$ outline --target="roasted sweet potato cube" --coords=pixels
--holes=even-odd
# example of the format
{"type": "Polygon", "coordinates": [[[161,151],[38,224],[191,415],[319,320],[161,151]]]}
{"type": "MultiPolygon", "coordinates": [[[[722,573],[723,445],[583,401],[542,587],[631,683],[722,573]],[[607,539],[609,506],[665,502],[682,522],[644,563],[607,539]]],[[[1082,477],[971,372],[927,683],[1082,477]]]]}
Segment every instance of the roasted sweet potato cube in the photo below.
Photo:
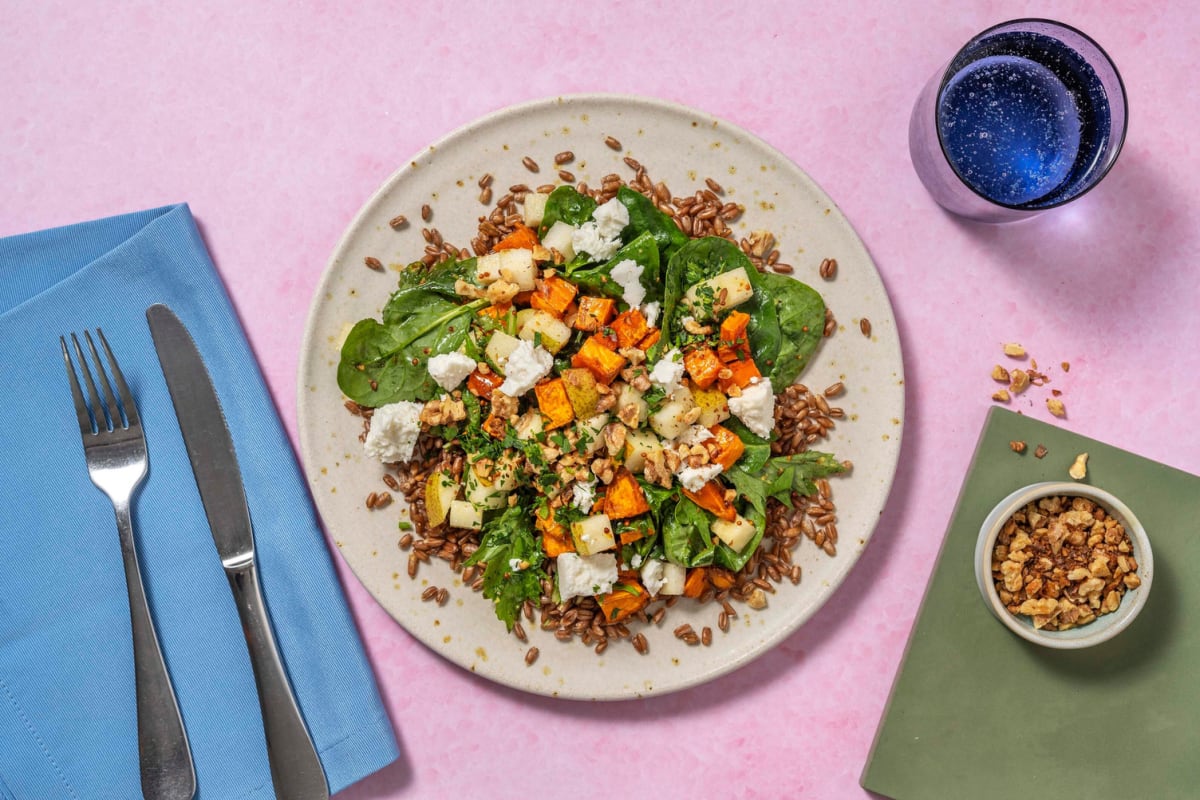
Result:
{"type": "Polygon", "coordinates": [[[543,310],[559,318],[563,316],[573,301],[578,291],[575,285],[555,275],[537,282],[537,286],[529,301],[532,308],[543,310]]]}
{"type": "Polygon", "coordinates": [[[694,385],[700,388],[707,388],[716,382],[719,372],[724,366],[711,348],[701,347],[692,350],[684,354],[684,366],[694,385]]]}
{"type": "Polygon", "coordinates": [[[718,385],[721,391],[728,392],[731,387],[736,385],[740,388],[744,388],[754,382],[754,379],[762,379],[762,376],[755,363],[752,359],[747,358],[740,360],[734,360],[723,364],[724,368],[730,370],[730,378],[719,378],[718,385]]]}
{"type": "Polygon", "coordinates": [[[720,325],[720,335],[721,343],[717,350],[717,355],[723,363],[741,359],[748,359],[752,357],[748,342],[748,324],[750,320],[749,315],[738,311],[732,311],[720,325]]]}
{"type": "Polygon", "coordinates": [[[645,496],[644,492],[634,476],[627,468],[621,467],[617,472],[613,480],[608,486],[605,498],[605,512],[611,520],[625,519],[649,512],[650,507],[645,496]]]}
{"type": "Polygon", "coordinates": [[[543,549],[547,557],[554,558],[563,553],[575,551],[574,543],[567,529],[553,517],[553,512],[548,509],[535,511],[535,526],[542,534],[543,549]]]}
{"type": "Polygon", "coordinates": [[[537,384],[534,389],[540,411],[545,419],[545,429],[550,430],[563,426],[571,422],[576,417],[563,379],[558,378],[537,384]]]}
{"type": "Polygon", "coordinates": [[[579,351],[572,358],[572,366],[588,368],[598,381],[609,385],[620,373],[626,362],[624,357],[610,349],[601,341],[599,335],[593,335],[584,342],[579,351]]]}
{"type": "Polygon", "coordinates": [[[493,246],[492,251],[496,252],[508,249],[527,249],[531,250],[538,246],[539,242],[536,233],[530,228],[518,222],[515,229],[493,246]]]}
{"type": "Polygon", "coordinates": [[[579,330],[595,332],[608,325],[615,311],[615,301],[610,298],[587,296],[581,296],[578,302],[578,311],[574,323],[574,327],[579,330]]]}
{"type": "Polygon", "coordinates": [[[638,348],[644,351],[650,350],[648,349],[658,342],[661,337],[661,329],[653,328],[651,332],[638,343],[638,348]]]}
{"type": "Polygon", "coordinates": [[[622,578],[615,584],[612,592],[599,599],[603,616],[605,622],[619,622],[631,616],[646,606],[649,602],[649,592],[635,579],[622,578]]]}
{"type": "Polygon", "coordinates": [[[616,337],[618,348],[635,347],[649,332],[649,327],[646,319],[640,310],[635,307],[618,315],[611,326],[616,337]]]}
{"type": "Polygon", "coordinates": [[[719,424],[707,428],[714,436],[702,443],[708,451],[710,462],[720,464],[724,470],[728,471],[744,452],[745,446],[741,439],[732,431],[719,424]]]}
{"type": "Polygon", "coordinates": [[[493,389],[498,387],[504,382],[504,377],[493,372],[483,373],[477,369],[469,375],[467,386],[469,391],[477,396],[490,402],[493,389]]]}
{"type": "Polygon", "coordinates": [[[683,494],[697,505],[724,520],[733,521],[737,516],[736,511],[732,503],[724,499],[725,487],[716,479],[708,481],[697,493],[684,489],[683,494]]]}
{"type": "Polygon", "coordinates": [[[696,567],[688,570],[685,582],[683,595],[692,598],[698,598],[709,585],[706,568],[702,567],[696,567]]]}

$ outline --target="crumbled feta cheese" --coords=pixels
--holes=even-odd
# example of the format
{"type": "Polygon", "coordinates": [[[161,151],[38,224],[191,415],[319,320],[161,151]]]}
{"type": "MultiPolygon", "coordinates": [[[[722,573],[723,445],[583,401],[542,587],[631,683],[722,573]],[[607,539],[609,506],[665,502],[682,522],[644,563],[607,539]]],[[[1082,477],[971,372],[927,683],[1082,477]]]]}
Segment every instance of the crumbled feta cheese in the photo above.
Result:
{"type": "Polygon", "coordinates": [[[665,582],[664,571],[664,562],[653,559],[647,559],[641,569],[641,579],[643,585],[651,597],[656,596],[662,588],[665,582]]]}
{"type": "Polygon", "coordinates": [[[698,467],[682,467],[676,474],[684,488],[692,492],[699,492],[707,482],[714,478],[724,470],[720,464],[711,464],[698,467]]]}
{"type": "Polygon", "coordinates": [[[661,309],[661,304],[656,301],[644,304],[641,309],[643,314],[649,327],[654,327],[661,309]]]}
{"type": "Polygon", "coordinates": [[[642,565],[643,561],[643,557],[641,554],[635,553],[631,559],[630,563],[631,569],[638,569],[642,565]]]}
{"type": "Polygon", "coordinates": [[[434,355],[428,362],[428,372],[436,383],[448,392],[457,387],[476,367],[476,362],[470,357],[458,352],[434,355]]]}
{"type": "Polygon", "coordinates": [[[505,366],[505,381],[498,387],[501,392],[511,397],[520,397],[530,390],[538,381],[549,373],[553,366],[553,356],[541,346],[535,346],[527,340],[522,340],[509,356],[505,366]]]}
{"type": "Polygon", "coordinates": [[[648,376],[650,381],[664,390],[668,395],[674,392],[679,386],[684,373],[684,367],[679,349],[675,348],[667,352],[654,366],[648,376]]]}
{"type": "Polygon", "coordinates": [[[592,480],[587,482],[577,482],[573,484],[573,504],[576,508],[585,513],[589,513],[595,501],[595,493],[596,481],[592,480]]]}
{"type": "Polygon", "coordinates": [[[715,438],[713,434],[705,427],[701,425],[692,425],[679,435],[676,442],[690,446],[702,443],[707,440],[715,438]]]}
{"type": "Polygon", "coordinates": [[[519,572],[527,566],[527,563],[517,558],[511,558],[508,563],[510,571],[515,572],[519,572]]]}
{"type": "Polygon", "coordinates": [[[762,380],[743,389],[740,397],[730,396],[727,401],[730,412],[734,415],[754,433],[765,438],[769,437],[774,427],[774,408],[775,400],[769,380],[762,380]]]}
{"type": "Polygon", "coordinates": [[[603,553],[590,556],[580,556],[576,553],[562,553],[556,559],[559,595],[562,602],[577,596],[588,596],[610,592],[618,577],[616,557],[611,553],[603,553]]]}
{"type": "Polygon", "coordinates": [[[608,238],[619,237],[630,221],[629,213],[627,208],[618,198],[613,198],[598,206],[593,213],[593,221],[598,227],[600,234],[608,238]]]}
{"type": "Polygon", "coordinates": [[[645,289],[641,282],[643,270],[642,266],[631,259],[624,259],[616,264],[610,273],[611,277],[623,289],[623,301],[632,308],[639,306],[645,298],[645,289]]]}
{"type": "Polygon", "coordinates": [[[585,252],[595,261],[605,261],[612,257],[621,246],[620,234],[629,223],[628,209],[615,198],[596,208],[591,221],[584,223],[572,233],[572,247],[577,252],[585,252]]]}
{"type": "Polygon", "coordinates": [[[377,459],[384,463],[407,462],[412,456],[415,445],[420,432],[420,414],[423,408],[423,403],[401,401],[376,408],[371,418],[370,428],[364,443],[364,450],[368,457],[377,459]]]}

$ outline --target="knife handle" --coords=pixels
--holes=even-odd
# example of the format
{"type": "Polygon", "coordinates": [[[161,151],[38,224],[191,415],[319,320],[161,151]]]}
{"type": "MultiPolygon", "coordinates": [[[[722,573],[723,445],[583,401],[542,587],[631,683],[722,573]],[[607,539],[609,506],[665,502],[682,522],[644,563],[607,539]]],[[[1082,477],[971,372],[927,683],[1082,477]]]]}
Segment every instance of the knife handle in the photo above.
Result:
{"type": "Polygon", "coordinates": [[[280,800],[326,800],[329,796],[323,769],[291,688],[289,680],[272,632],[268,612],[254,563],[250,561],[242,565],[226,566],[226,573],[231,586],[244,631],[261,707],[268,758],[276,797],[280,800]]]}

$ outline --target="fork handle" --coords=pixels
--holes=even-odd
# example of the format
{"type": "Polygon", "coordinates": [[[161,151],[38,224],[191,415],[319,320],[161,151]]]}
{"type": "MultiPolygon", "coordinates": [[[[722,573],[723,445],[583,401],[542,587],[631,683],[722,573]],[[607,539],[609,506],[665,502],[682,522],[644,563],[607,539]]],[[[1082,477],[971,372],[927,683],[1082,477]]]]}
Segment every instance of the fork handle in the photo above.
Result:
{"type": "Polygon", "coordinates": [[[280,800],[327,800],[329,793],[321,762],[307,730],[272,632],[269,615],[254,562],[250,560],[225,567],[244,631],[260,703],[269,764],[276,797],[280,800]]]}
{"type": "Polygon", "coordinates": [[[192,800],[196,790],[196,779],[190,748],[173,688],[161,650],[143,584],[135,546],[129,504],[117,502],[115,508],[129,598],[134,656],[140,769],[142,791],[146,800],[192,800]]]}

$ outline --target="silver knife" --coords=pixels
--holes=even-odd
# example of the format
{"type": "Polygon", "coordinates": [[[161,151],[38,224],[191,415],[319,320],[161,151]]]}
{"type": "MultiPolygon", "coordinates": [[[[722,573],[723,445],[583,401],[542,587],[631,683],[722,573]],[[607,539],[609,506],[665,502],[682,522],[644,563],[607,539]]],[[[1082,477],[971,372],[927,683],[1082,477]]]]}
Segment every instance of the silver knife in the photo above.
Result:
{"type": "Polygon", "coordinates": [[[221,407],[200,353],[185,326],[166,305],[151,305],[146,314],[157,354],[164,374],[218,554],[230,584],[243,627],[260,702],[269,763],[276,796],[285,800],[325,800],[329,796],[323,769],[297,703],[273,635],[256,568],[253,530],[234,447],[221,407]]]}

